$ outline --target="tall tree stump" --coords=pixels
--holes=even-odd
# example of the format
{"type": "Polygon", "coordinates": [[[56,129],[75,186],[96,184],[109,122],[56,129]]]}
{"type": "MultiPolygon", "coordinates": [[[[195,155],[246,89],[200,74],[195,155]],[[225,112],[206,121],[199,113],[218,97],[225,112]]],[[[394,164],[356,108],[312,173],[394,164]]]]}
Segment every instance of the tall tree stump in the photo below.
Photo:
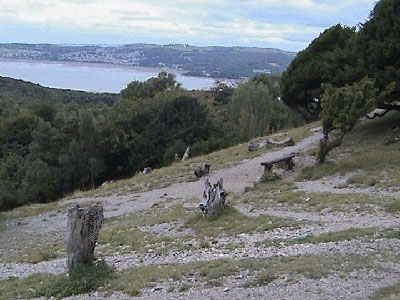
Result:
{"type": "Polygon", "coordinates": [[[70,271],[80,263],[88,264],[92,264],[94,260],[94,251],[99,233],[104,219],[103,210],[103,206],[92,206],[88,208],[80,208],[79,205],[69,210],[68,212],[67,231],[65,240],[67,251],[67,266],[70,271]]]}
{"type": "Polygon", "coordinates": [[[182,161],[184,161],[188,159],[189,159],[190,147],[191,146],[188,146],[185,151],[183,155],[182,161]]]}

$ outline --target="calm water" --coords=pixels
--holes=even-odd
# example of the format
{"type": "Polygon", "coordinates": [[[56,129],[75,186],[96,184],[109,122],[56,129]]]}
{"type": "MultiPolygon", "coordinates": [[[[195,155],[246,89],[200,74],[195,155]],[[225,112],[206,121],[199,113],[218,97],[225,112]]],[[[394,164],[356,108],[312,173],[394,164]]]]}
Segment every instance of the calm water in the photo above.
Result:
{"type": "MultiPolygon", "coordinates": [[[[118,93],[129,83],[134,80],[144,81],[152,77],[156,77],[161,70],[154,68],[128,67],[100,64],[75,63],[63,62],[56,62],[9,60],[0,60],[0,76],[5,76],[32,82],[48,87],[61,88],[97,92],[103,92],[118,93]]],[[[176,79],[185,88],[189,90],[196,89],[209,89],[215,85],[215,80],[208,78],[185,76],[176,73],[176,79]]]]}

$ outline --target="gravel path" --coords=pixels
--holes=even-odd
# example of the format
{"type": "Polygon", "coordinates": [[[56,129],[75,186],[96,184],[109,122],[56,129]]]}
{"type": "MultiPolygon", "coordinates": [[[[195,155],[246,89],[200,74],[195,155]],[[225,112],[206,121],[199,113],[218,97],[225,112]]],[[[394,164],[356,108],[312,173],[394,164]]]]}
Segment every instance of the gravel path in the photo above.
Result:
{"type": "MultiPolygon", "coordinates": [[[[390,250],[398,253],[400,250],[400,240],[394,240],[382,238],[378,239],[366,238],[361,238],[348,241],[322,243],[318,244],[298,244],[282,247],[258,247],[254,245],[237,248],[233,250],[210,248],[190,250],[186,250],[181,252],[170,252],[164,255],[159,255],[151,253],[135,253],[121,254],[105,257],[105,261],[119,270],[148,265],[172,264],[177,263],[181,264],[202,261],[210,261],[218,259],[240,259],[249,257],[256,258],[285,257],[294,256],[317,255],[330,255],[334,254],[367,256],[373,254],[381,253],[390,250]]],[[[37,264],[21,263],[20,264],[10,263],[0,264],[0,279],[5,279],[11,277],[24,278],[35,273],[41,273],[60,274],[66,271],[65,259],[57,259],[57,260],[41,262],[37,264]]]]}
{"type": "MultiPolygon", "coordinates": [[[[59,239],[64,236],[64,232],[66,225],[66,214],[65,209],[59,213],[51,212],[31,217],[6,220],[0,236],[0,253],[4,256],[11,255],[14,251],[9,251],[21,245],[26,245],[47,242],[51,242],[59,239]],[[8,246],[13,244],[13,248],[8,246]]],[[[156,189],[147,192],[127,195],[115,195],[103,197],[73,199],[73,203],[90,201],[103,203],[105,218],[121,216],[125,214],[148,210],[156,203],[163,201],[166,193],[169,198],[173,198],[182,200],[197,197],[202,194],[204,186],[204,180],[199,181],[174,184],[166,188],[156,189]]],[[[232,193],[239,193],[243,192],[246,186],[252,186],[257,179],[263,174],[263,167],[259,164],[264,161],[277,158],[285,154],[296,152],[304,152],[317,143],[321,137],[321,133],[315,133],[294,145],[294,146],[283,148],[279,150],[266,153],[253,159],[244,160],[239,164],[230,168],[217,170],[211,173],[209,177],[211,182],[215,182],[222,177],[224,178],[224,186],[226,190],[232,193]]]]}
{"type": "MultiPolygon", "coordinates": [[[[398,227],[400,217],[378,211],[374,214],[353,212],[327,213],[299,212],[271,208],[261,211],[253,212],[246,205],[240,204],[237,209],[248,216],[266,215],[301,221],[301,225],[294,227],[285,227],[261,233],[252,233],[221,237],[210,248],[197,248],[199,240],[193,240],[193,250],[157,254],[153,251],[146,253],[138,253],[134,252],[109,256],[103,258],[118,270],[154,264],[182,264],[201,261],[210,261],[223,258],[238,259],[249,257],[260,258],[313,255],[330,256],[334,254],[384,257],[388,253],[392,255],[400,252],[400,239],[364,237],[345,241],[314,244],[304,244],[286,245],[284,241],[306,236],[355,228],[367,228],[392,229],[398,227]],[[281,246],[260,246],[260,242],[278,239],[283,241],[281,246]],[[225,247],[234,244],[238,248],[225,247]]],[[[349,274],[338,273],[319,280],[314,280],[298,275],[283,275],[267,286],[245,288],[241,286],[250,279],[246,274],[227,278],[225,287],[210,287],[193,279],[196,283],[194,287],[184,292],[166,292],[171,282],[160,283],[160,288],[144,289],[142,298],[147,299],[328,299],[366,299],[377,289],[400,281],[400,265],[384,261],[386,268],[390,268],[393,272],[371,269],[361,269],[349,274]]],[[[17,247],[23,245],[28,248],[63,238],[66,222],[66,211],[58,211],[21,219],[8,219],[1,225],[0,246],[0,253],[3,257],[9,254],[15,254],[17,247]]],[[[67,203],[92,201],[103,203],[106,218],[116,217],[131,213],[149,210],[156,203],[164,201],[169,205],[202,195],[204,180],[199,181],[174,184],[168,187],[141,193],[126,195],[114,195],[103,197],[73,199],[67,203]]],[[[263,173],[260,163],[292,152],[301,153],[305,156],[305,165],[312,163],[304,154],[319,141],[323,134],[317,132],[293,146],[266,153],[253,159],[245,160],[233,167],[214,171],[209,176],[210,182],[216,182],[220,177],[224,177],[224,187],[231,193],[242,194],[246,186],[252,186],[263,173]]],[[[332,176],[317,181],[297,183],[299,190],[311,193],[318,192],[341,193],[359,193],[400,199],[400,192],[396,191],[378,190],[373,187],[365,189],[339,186],[345,184],[348,177],[332,176]]],[[[11,277],[24,278],[35,273],[45,273],[58,274],[66,272],[65,259],[57,259],[36,264],[20,263],[0,263],[0,280],[11,277]]],[[[142,226],[141,230],[171,237],[179,237],[182,233],[172,229],[183,225],[179,222],[142,226]]],[[[90,294],[75,296],[67,299],[133,299],[122,293],[115,293],[107,298],[99,291],[90,294]]],[[[188,234],[194,233],[188,230],[188,234]]]]}

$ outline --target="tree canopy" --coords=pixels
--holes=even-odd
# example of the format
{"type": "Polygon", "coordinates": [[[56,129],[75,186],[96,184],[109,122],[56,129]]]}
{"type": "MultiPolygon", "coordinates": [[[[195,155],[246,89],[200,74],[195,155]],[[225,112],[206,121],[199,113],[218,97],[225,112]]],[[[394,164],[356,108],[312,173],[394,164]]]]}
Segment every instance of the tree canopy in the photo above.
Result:
{"type": "Polygon", "coordinates": [[[122,97],[126,99],[131,99],[135,98],[140,99],[151,98],[155,96],[155,94],[169,89],[175,88],[179,86],[176,81],[175,77],[172,73],[168,73],[163,71],[159,73],[157,77],[153,77],[143,82],[135,80],[128,84],[126,88],[121,91],[122,97]]]}
{"type": "Polygon", "coordinates": [[[383,108],[390,108],[390,104],[400,100],[400,5],[400,1],[396,0],[381,0],[375,6],[368,21],[363,24],[358,35],[356,46],[356,51],[359,57],[359,66],[364,75],[374,78],[376,86],[380,94],[377,104],[383,108]]]}
{"type": "Polygon", "coordinates": [[[237,143],[257,134],[262,134],[265,128],[280,128],[292,124],[290,118],[294,115],[277,99],[277,79],[271,82],[265,77],[253,79],[238,88],[219,86],[215,91],[186,91],[178,87],[172,75],[164,72],[156,78],[150,79],[143,83],[133,82],[124,91],[124,96],[115,95],[116,100],[112,102],[104,101],[110,95],[104,94],[96,94],[92,97],[101,101],[81,101],[94,94],[45,88],[24,82],[0,77],[0,85],[5,82],[5,90],[0,90],[0,210],[8,209],[28,203],[52,201],[77,189],[91,188],[109,180],[131,176],[146,167],[155,168],[172,163],[176,154],[181,157],[187,146],[191,146],[191,155],[204,154],[237,143]],[[229,112],[233,111],[240,113],[240,126],[250,123],[251,132],[240,135],[237,126],[238,121],[229,112]],[[48,99],[52,94],[55,101],[48,99]]]}
{"type": "Polygon", "coordinates": [[[354,52],[352,51],[355,35],[355,28],[343,27],[338,24],[326,30],[317,38],[303,51],[299,52],[282,76],[280,85],[281,91],[281,97],[284,103],[300,112],[309,120],[317,119],[321,110],[321,105],[320,101],[322,92],[321,84],[328,83],[338,86],[342,86],[350,81],[350,77],[354,76],[348,72],[352,67],[354,63],[354,52]]]}

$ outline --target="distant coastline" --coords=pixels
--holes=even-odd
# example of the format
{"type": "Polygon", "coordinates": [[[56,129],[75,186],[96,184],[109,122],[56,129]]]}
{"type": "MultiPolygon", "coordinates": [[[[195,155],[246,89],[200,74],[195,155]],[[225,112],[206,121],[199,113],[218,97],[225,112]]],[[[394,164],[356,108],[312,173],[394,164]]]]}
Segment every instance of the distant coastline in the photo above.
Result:
{"type": "Polygon", "coordinates": [[[140,66],[151,70],[166,70],[179,75],[207,78],[224,79],[240,79],[252,77],[260,73],[280,74],[284,72],[295,56],[295,53],[277,49],[242,47],[196,47],[188,45],[166,45],[132,44],[113,46],[86,45],[80,46],[69,46],[53,44],[0,44],[0,57],[4,58],[34,61],[69,63],[105,65],[118,66],[125,68],[133,68],[137,70],[149,70],[147,69],[136,69],[140,66]]]}
{"type": "Polygon", "coordinates": [[[8,58],[0,57],[0,76],[8,77],[38,84],[46,87],[98,93],[118,93],[130,83],[135,80],[144,81],[152,77],[156,77],[162,71],[172,72],[176,77],[176,81],[182,85],[182,87],[188,90],[208,90],[214,87],[218,81],[235,83],[235,80],[210,78],[186,75],[184,71],[167,68],[162,68],[122,65],[107,63],[97,63],[85,62],[32,59],[8,58]]]}
{"type": "MultiPolygon", "coordinates": [[[[54,60],[28,59],[0,57],[0,65],[2,61],[7,62],[12,62],[31,63],[58,64],[81,67],[115,68],[122,69],[129,69],[144,72],[156,72],[158,73],[164,71],[177,75],[205,78],[201,76],[194,76],[186,75],[187,71],[183,70],[179,70],[168,68],[160,68],[152,67],[138,66],[119,64],[115,64],[103,62],[80,62],[76,61],[54,60]]],[[[209,78],[212,79],[218,79],[216,78],[209,78]]],[[[0,72],[1,70],[1,64],[0,66],[0,72]]]]}

